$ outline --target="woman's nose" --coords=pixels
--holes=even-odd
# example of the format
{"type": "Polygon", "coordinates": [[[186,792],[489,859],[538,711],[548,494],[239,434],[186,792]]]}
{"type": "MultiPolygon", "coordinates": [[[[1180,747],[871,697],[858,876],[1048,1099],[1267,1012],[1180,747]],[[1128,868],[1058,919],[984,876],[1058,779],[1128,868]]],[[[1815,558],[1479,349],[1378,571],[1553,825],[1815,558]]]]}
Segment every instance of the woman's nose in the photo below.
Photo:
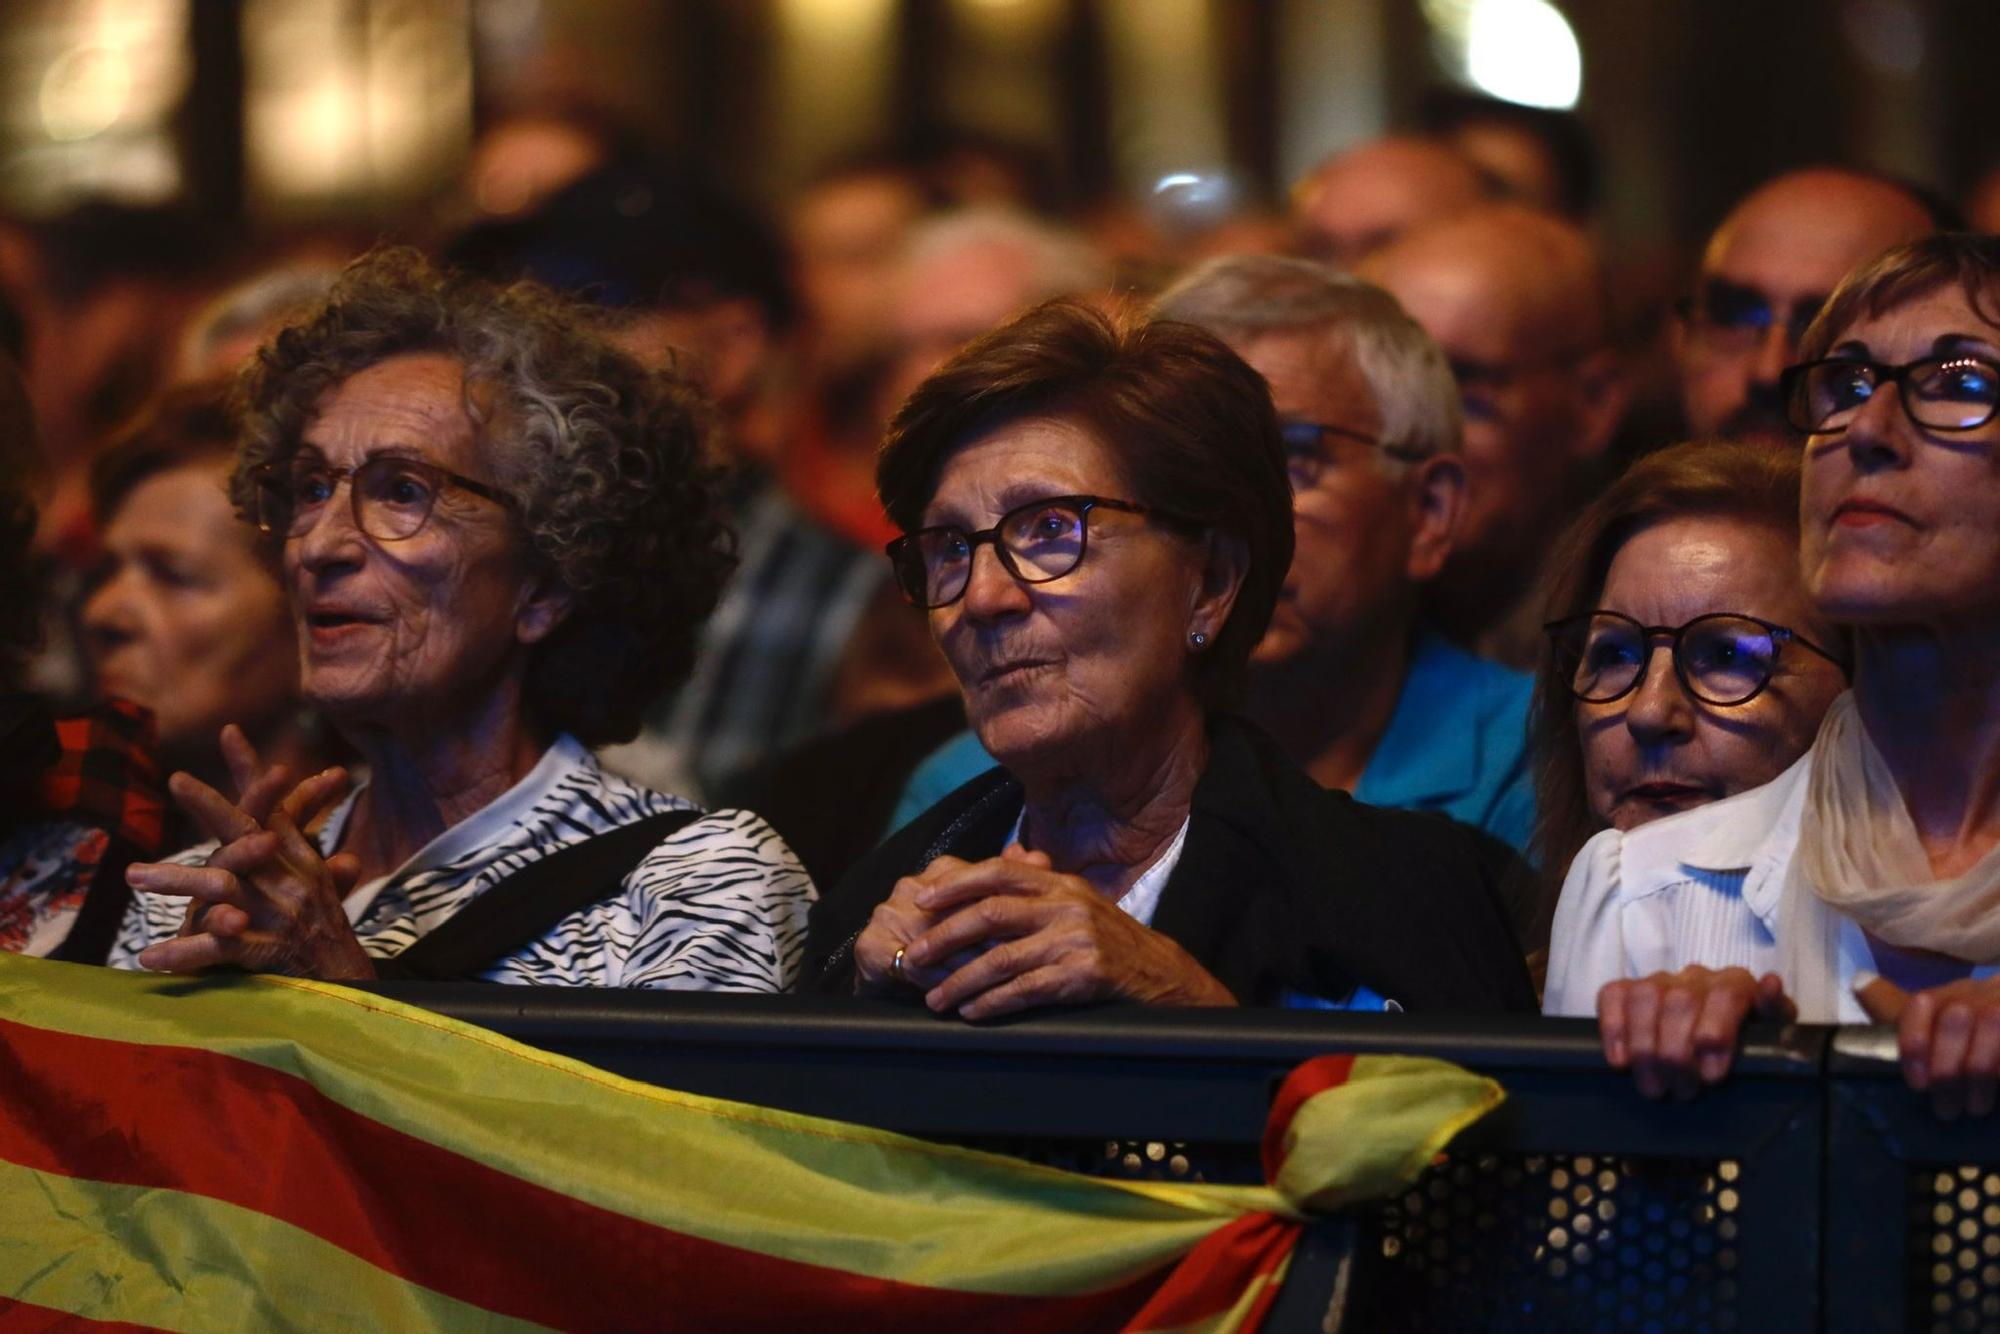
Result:
{"type": "Polygon", "coordinates": [[[1025,612],[1031,603],[1027,590],[1007,569],[1000,558],[997,545],[988,543],[974,549],[970,559],[967,587],[963,598],[966,613],[974,618],[986,619],[1025,612]]]}
{"type": "Polygon", "coordinates": [[[93,650],[101,652],[107,647],[130,638],[134,631],[131,601],[132,592],[127,574],[121,570],[110,575],[91,592],[79,613],[82,629],[93,650]]]}
{"type": "Polygon", "coordinates": [[[1849,420],[1842,441],[1858,468],[1875,469],[1894,466],[1908,459],[1916,427],[1904,411],[1902,400],[1903,386],[1895,383],[1882,383],[1849,420]]]}
{"type": "Polygon", "coordinates": [[[1655,746],[1675,742],[1691,735],[1695,716],[1695,702],[1689,698],[1672,666],[1670,645],[1661,642],[1650,652],[1639,686],[1629,700],[1626,715],[1626,726],[1642,745],[1655,746]]]}
{"type": "Polygon", "coordinates": [[[300,561],[310,568],[357,557],[362,536],[354,521],[352,500],[344,488],[350,483],[343,481],[302,527],[295,522],[287,542],[288,549],[295,546],[300,561]]]}

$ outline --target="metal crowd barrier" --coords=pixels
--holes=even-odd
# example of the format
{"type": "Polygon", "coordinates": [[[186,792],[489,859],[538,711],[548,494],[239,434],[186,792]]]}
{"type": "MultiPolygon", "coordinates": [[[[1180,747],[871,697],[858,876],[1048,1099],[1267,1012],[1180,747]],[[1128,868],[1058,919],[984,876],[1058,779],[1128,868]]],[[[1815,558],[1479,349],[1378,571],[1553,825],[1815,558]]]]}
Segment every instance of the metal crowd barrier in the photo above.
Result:
{"type": "Polygon", "coordinates": [[[1100,1008],[977,1027],[871,1001],[404,984],[378,990],[634,1078],[672,1088],[847,1120],[1107,1175],[1236,1182],[1259,1181],[1258,1146],[1272,1093],[1297,1062],[1330,1051],[1420,1053],[1452,1060],[1501,1080],[1510,1098],[1399,1199],[1316,1230],[1302,1248],[1273,1323],[1279,1329],[1414,1330],[1925,1331],[2000,1330],[2000,1122],[1942,1123],[1900,1083],[1886,1030],[1753,1027],[1732,1078],[1688,1104],[1651,1103],[1602,1063],[1593,1026],[1583,1021],[1425,1019],[1421,1016],[1100,1008]]]}

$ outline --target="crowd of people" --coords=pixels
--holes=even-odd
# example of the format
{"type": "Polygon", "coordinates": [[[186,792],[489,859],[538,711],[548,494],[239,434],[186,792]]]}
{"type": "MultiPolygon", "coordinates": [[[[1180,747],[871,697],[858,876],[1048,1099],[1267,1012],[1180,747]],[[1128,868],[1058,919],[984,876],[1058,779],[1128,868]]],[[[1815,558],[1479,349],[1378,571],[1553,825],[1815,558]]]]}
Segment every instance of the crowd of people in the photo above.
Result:
{"type": "Polygon", "coordinates": [[[554,175],[516,174],[398,244],[326,235],[230,257],[172,214],[100,204],[0,232],[0,949],[122,968],[881,996],[971,1020],[1089,1001],[1596,1016],[1608,1059],[1658,1096],[1722,1079],[1748,1016],[1898,1023],[1907,1078],[1947,1115],[1991,1112],[2000,1087],[2000,221],[1874,171],[1806,166],[1761,183],[1718,221],[1670,309],[1634,324],[1591,216],[1598,185],[1586,135],[1563,117],[1460,105],[1413,131],[1336,152],[1270,214],[1055,213],[1026,160],[978,143],[921,162],[877,154],[828,166],[772,226],[700,176],[577,125],[554,175]]]}

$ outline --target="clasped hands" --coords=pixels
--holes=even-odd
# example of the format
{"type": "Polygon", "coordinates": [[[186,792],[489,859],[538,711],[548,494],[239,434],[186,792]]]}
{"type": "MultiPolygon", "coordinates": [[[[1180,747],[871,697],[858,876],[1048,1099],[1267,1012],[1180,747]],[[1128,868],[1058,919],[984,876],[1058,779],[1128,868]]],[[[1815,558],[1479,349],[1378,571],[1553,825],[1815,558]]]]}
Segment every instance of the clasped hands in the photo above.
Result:
{"type": "Polygon", "coordinates": [[[896,883],[889,898],[877,906],[854,946],[857,993],[879,994],[914,985],[934,1012],[954,1010],[965,1019],[984,1019],[1039,1006],[1117,999],[1176,1005],[1234,1005],[1234,997],[1173,940],[1140,924],[1082,877],[1055,872],[1047,855],[1010,845],[999,857],[973,863],[945,855],[896,883]]]}
{"type": "MultiPolygon", "coordinates": [[[[1703,1085],[1720,1082],[1729,1069],[1742,1023],[1752,1015],[1791,1022],[1797,1014],[1776,973],[1755,977],[1742,967],[1713,970],[1695,965],[1676,972],[1608,983],[1599,994],[1598,1014],[1604,1053],[1611,1066],[1632,1071],[1640,1091],[1650,1097],[1689,1098],[1703,1085]]],[[[2000,978],[1965,979],[1911,993],[1878,976],[1858,987],[1855,996],[1873,1022],[1897,1027],[1899,1057],[1905,1081],[1914,1091],[1927,1092],[1940,1119],[1990,1115],[2000,1098],[2000,978]]]]}
{"type": "Polygon", "coordinates": [[[294,783],[284,766],[265,767],[242,731],[233,725],[222,729],[222,751],[240,795],[234,803],[206,783],[184,772],[173,774],[168,787],[177,805],[219,846],[198,866],[163,863],[133,863],[126,878],[135,889],[192,900],[178,935],[147,947],[137,957],[141,966],[154,971],[191,972],[217,966],[338,980],[372,979],[376,973],[346,918],[342,901],[357,879],[359,861],[347,853],[323,858],[304,830],[348,790],[348,774],[336,766],[294,783]]]}

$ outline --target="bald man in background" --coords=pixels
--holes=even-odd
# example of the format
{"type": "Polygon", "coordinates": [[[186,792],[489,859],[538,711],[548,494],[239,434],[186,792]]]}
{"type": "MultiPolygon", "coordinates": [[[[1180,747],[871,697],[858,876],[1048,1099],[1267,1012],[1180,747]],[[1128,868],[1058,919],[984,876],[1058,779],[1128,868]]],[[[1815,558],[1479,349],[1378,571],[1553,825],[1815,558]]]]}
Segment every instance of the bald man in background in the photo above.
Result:
{"type": "Polygon", "coordinates": [[[1297,250],[1301,255],[1350,270],[1376,250],[1415,227],[1444,219],[1482,202],[1489,190],[1473,163],[1441,141],[1411,136],[1392,136],[1361,144],[1326,159],[1293,192],[1297,250]]]}
{"type": "Polygon", "coordinates": [[[1595,245],[1580,227],[1520,204],[1489,204],[1410,232],[1363,262],[1359,275],[1387,289],[1445,350],[1459,383],[1464,412],[1467,495],[1451,559],[1430,590],[1429,615],[1443,633],[1477,652],[1516,667],[1532,667],[1540,647],[1538,582],[1545,553],[1572,510],[1588,471],[1613,438],[1630,394],[1620,360],[1609,344],[1603,266],[1595,245]]]}
{"type": "Polygon", "coordinates": [[[1785,422],[1778,382],[1780,371],[1798,359],[1797,340],[1844,274],[1892,246],[1952,226],[1958,221],[1902,183],[1863,172],[1828,166],[1789,171],[1757,187],[1728,213],[1707,244],[1693,290],[1672,326],[1671,338],[1687,426],[1692,435],[1752,438],[1797,443],[1798,437],[1785,422]]]}

